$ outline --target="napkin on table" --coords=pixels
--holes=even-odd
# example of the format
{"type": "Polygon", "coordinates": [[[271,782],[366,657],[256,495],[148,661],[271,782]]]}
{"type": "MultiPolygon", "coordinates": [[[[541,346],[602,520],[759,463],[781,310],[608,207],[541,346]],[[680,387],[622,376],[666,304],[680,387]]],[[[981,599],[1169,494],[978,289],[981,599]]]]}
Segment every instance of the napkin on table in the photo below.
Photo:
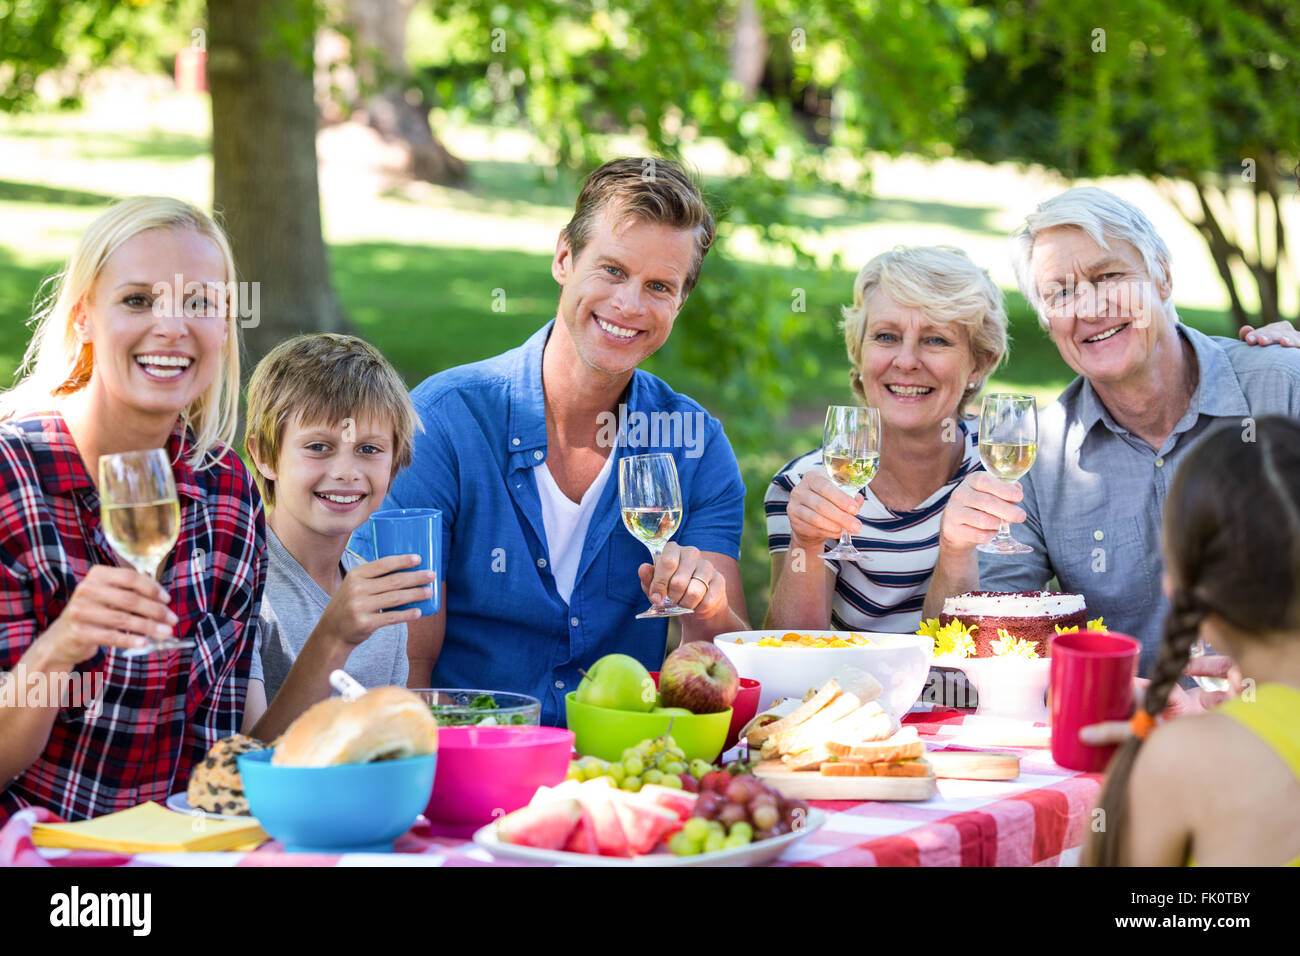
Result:
{"type": "Polygon", "coordinates": [[[241,851],[254,849],[269,838],[256,820],[216,820],[174,812],[155,802],[147,802],[130,809],[104,815],[90,820],[65,823],[37,823],[32,826],[32,840],[38,846],[72,849],[100,850],[130,854],[237,850],[241,851]]]}

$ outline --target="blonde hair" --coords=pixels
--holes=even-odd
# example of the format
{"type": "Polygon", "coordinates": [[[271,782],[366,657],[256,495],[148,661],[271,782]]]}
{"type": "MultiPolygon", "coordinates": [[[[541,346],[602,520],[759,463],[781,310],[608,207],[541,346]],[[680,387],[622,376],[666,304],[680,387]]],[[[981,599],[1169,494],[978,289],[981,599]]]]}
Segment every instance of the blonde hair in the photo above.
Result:
{"type": "Polygon", "coordinates": [[[965,390],[959,411],[982,390],[988,376],[1006,356],[1008,345],[1007,320],[1001,288],[959,248],[945,246],[899,247],[876,256],[862,268],[855,279],[853,304],[842,309],[846,350],[851,363],[850,378],[854,393],[861,401],[866,399],[860,371],[865,331],[869,318],[871,296],[879,289],[900,306],[919,309],[934,322],[955,323],[968,328],[972,355],[981,374],[976,388],[965,390]]]}
{"type": "MultiPolygon", "coordinates": [[[[392,423],[394,435],[392,477],[411,462],[414,429],[423,429],[402,378],[378,350],[358,337],[332,333],[300,335],[279,344],[257,364],[248,386],[245,448],[260,461],[273,467],[278,465],[284,428],[293,415],[302,426],[321,424],[332,426],[369,417],[385,419],[392,423]]],[[[266,505],[274,506],[275,484],[254,468],[254,475],[266,505]]]]}
{"type": "Polygon", "coordinates": [[[681,292],[682,299],[695,287],[705,257],[716,235],[715,221],[694,180],[681,164],[667,159],[626,157],[605,163],[590,174],[582,186],[572,219],[561,231],[575,259],[588,242],[592,225],[605,209],[614,209],[620,216],[679,229],[694,229],[696,242],[690,269],[681,292]]]}
{"type": "MultiPolygon", "coordinates": [[[[29,324],[35,327],[24,357],[18,383],[0,395],[0,420],[57,408],[58,400],[82,390],[91,380],[94,364],[92,344],[79,341],[74,323],[76,307],[86,298],[110,256],[126,241],[143,232],[156,229],[192,230],[216,244],[225,264],[227,289],[236,288],[236,267],[225,232],[210,217],[188,202],[173,198],[142,196],[120,200],[95,219],[83,234],[65,268],[41,286],[52,285],[52,291],[40,302],[29,324]]],[[[237,424],[240,371],[236,304],[229,302],[226,320],[229,325],[224,362],[208,388],[181,413],[182,424],[195,432],[195,440],[186,463],[199,470],[219,463],[234,441],[237,424]]]]}

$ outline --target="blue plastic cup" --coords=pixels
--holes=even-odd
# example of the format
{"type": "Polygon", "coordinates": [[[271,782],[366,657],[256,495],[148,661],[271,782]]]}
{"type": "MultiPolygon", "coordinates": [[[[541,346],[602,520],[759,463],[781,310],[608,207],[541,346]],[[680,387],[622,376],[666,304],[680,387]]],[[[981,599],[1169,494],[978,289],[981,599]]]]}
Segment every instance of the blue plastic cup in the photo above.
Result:
{"type": "Polygon", "coordinates": [[[418,607],[423,618],[435,614],[440,610],[441,511],[434,509],[389,509],[375,512],[369,518],[375,559],[404,554],[418,554],[421,560],[417,567],[404,569],[433,571],[437,577],[432,583],[432,598],[386,610],[407,610],[418,607]]]}

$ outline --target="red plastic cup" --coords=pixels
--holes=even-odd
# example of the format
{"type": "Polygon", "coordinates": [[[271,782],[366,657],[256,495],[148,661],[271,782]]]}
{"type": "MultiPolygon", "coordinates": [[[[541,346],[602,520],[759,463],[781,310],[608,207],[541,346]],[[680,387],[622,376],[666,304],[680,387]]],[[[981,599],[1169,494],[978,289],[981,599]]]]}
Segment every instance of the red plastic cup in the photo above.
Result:
{"type": "Polygon", "coordinates": [[[1122,634],[1085,631],[1055,636],[1051,644],[1050,688],[1051,752],[1055,762],[1065,768],[1085,772],[1099,772],[1104,770],[1116,749],[1114,745],[1099,747],[1083,744],[1077,736],[1081,727],[1105,721],[1128,719],[1133,708],[1133,682],[1136,677],[1140,645],[1137,640],[1122,634]]]}

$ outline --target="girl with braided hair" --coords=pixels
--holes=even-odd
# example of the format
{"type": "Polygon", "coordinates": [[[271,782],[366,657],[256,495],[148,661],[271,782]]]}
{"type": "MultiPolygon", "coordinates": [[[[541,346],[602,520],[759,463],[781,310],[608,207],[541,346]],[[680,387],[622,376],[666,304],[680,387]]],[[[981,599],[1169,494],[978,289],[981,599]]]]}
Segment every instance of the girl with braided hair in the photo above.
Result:
{"type": "Polygon", "coordinates": [[[1172,600],[1155,669],[1128,739],[1112,759],[1099,803],[1103,826],[1086,849],[1085,861],[1092,865],[1300,865],[1300,424],[1284,417],[1260,417],[1252,436],[1233,423],[1210,432],[1188,455],[1173,481],[1162,515],[1166,586],[1172,600]],[[1214,710],[1157,724],[1148,716],[1164,712],[1199,636],[1233,659],[1245,679],[1245,692],[1214,710]]]}

